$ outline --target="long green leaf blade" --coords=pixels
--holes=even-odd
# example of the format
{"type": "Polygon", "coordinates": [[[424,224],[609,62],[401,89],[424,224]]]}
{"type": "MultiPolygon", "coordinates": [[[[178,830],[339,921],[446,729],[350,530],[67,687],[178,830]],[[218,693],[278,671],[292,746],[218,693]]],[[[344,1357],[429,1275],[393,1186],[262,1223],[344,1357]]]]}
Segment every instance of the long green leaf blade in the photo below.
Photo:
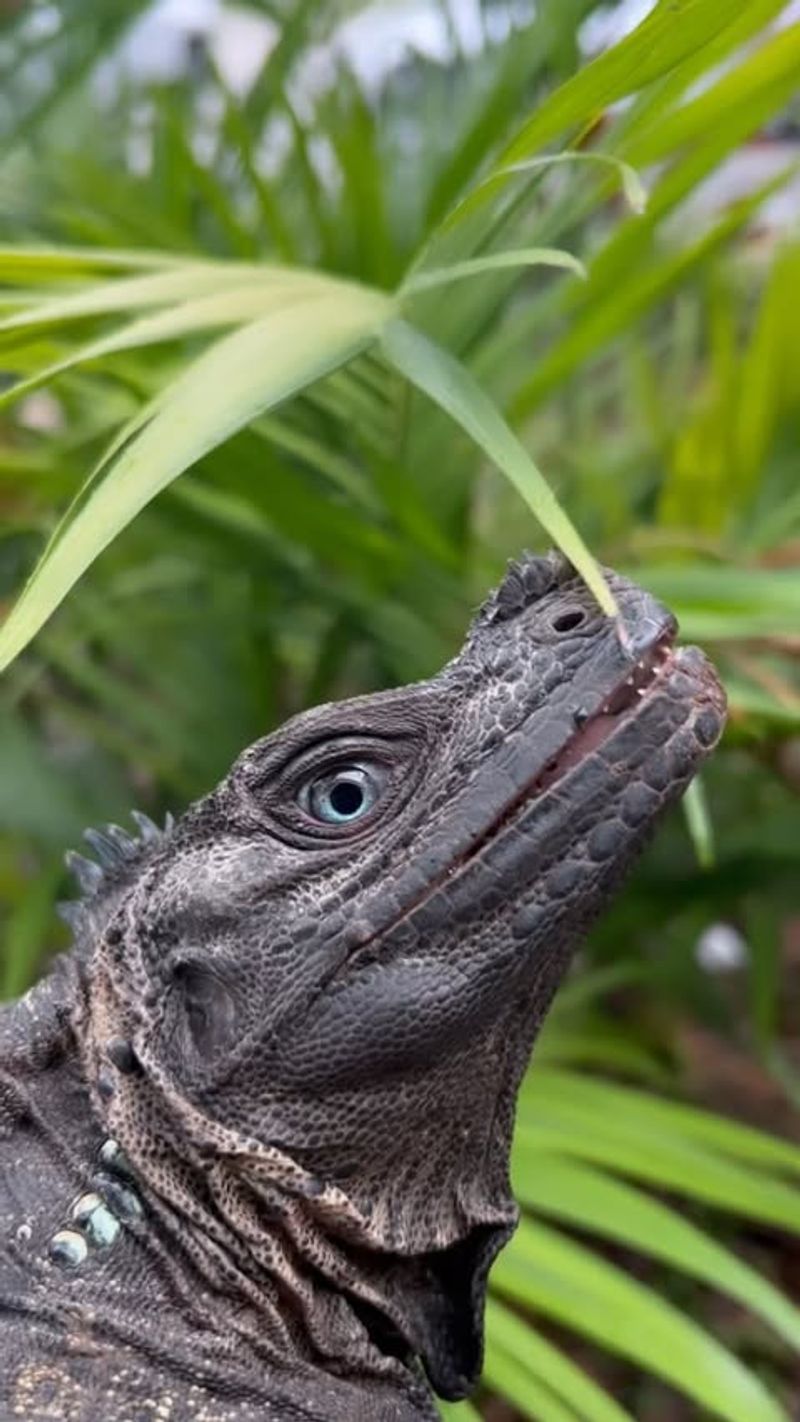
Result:
{"type": "Polygon", "coordinates": [[[582,1422],[577,1414],[544,1384],[519,1362],[518,1358],[501,1347],[497,1347],[487,1355],[484,1370],[484,1379],[494,1390],[503,1394],[532,1422],[582,1422]]]}
{"type": "Polygon", "coordinates": [[[534,155],[569,130],[590,128],[611,105],[673,71],[681,62],[700,51],[739,19],[742,0],[660,0],[632,33],[559,85],[502,150],[490,175],[460,202],[442,225],[443,231],[465,219],[485,202],[494,188],[496,173],[534,155]]]}
{"type": "Polygon", "coordinates": [[[585,279],[586,270],[582,262],[564,249],[537,247],[508,250],[454,263],[445,267],[418,270],[408,278],[401,289],[401,295],[408,295],[486,273],[509,268],[523,268],[542,265],[566,270],[585,279]]]}
{"type": "Polygon", "coordinates": [[[574,125],[584,125],[610,105],[657,79],[711,40],[740,16],[742,0],[660,0],[633,32],[561,85],[537,111],[500,155],[501,167],[524,158],[574,125]]]}
{"type": "Polygon", "coordinates": [[[758,122],[765,119],[796,92],[798,67],[800,63],[800,23],[776,34],[749,58],[721,77],[717,83],[692,100],[658,117],[658,121],[639,135],[634,135],[625,146],[625,154],[629,161],[638,165],[656,162],[675,151],[678,147],[699,140],[732,115],[739,121],[740,115],[748,113],[751,105],[757,105],[758,122]]]}
{"type": "Polygon", "coordinates": [[[630,1120],[638,1131],[662,1138],[666,1135],[682,1137],[711,1149],[771,1170],[782,1170],[800,1174],[800,1146],[716,1113],[629,1087],[575,1073],[549,1070],[532,1073],[526,1078],[523,1088],[525,1100],[535,1112],[538,1103],[559,1099],[578,1102],[601,1117],[630,1120]]]}
{"type": "Polygon", "coordinates": [[[726,1422],[788,1422],[784,1411],[772,1400],[753,1374],[715,1340],[665,1300],[575,1242],[538,1223],[523,1220],[511,1245],[500,1255],[492,1273],[492,1285],[509,1298],[543,1312],[669,1381],[675,1387],[726,1422]]]}
{"type": "Polygon", "coordinates": [[[346,361],[373,340],[393,309],[389,299],[365,291],[358,297],[354,291],[296,304],[244,327],[214,344],[159,396],[139,418],[127,441],[117,441],[112,457],[103,460],[62,519],[24,591],[0,631],[0,669],[8,664],[38,631],[82,573],[149,500],[200,457],[257,416],[346,361]]]}
{"type": "Polygon", "coordinates": [[[224,292],[250,285],[255,293],[271,284],[297,295],[319,292],[334,285],[330,279],[299,269],[240,264],[185,263],[174,270],[139,276],[121,278],[86,287],[0,319],[0,338],[4,343],[33,328],[50,328],[65,323],[122,312],[132,313],[152,307],[176,306],[180,303],[203,296],[218,297],[224,292]]]}
{"type": "Polygon", "coordinates": [[[480,1416],[473,1406],[469,1402],[449,1403],[439,1400],[438,1406],[441,1417],[447,1422],[481,1422],[480,1416]]]}
{"type": "Polygon", "coordinates": [[[107,335],[75,347],[68,355],[35,371],[32,375],[0,391],[0,409],[15,402],[33,390],[80,366],[140,347],[175,341],[188,336],[249,322],[278,309],[298,303],[298,290],[294,287],[274,283],[245,288],[234,287],[221,293],[202,296],[127,322],[107,335]]]}
{"type": "Polygon", "coordinates": [[[656,1258],[734,1298],[766,1320],[800,1354],[800,1311],[766,1280],[674,1210],[636,1188],[586,1164],[545,1153],[530,1156],[514,1173],[515,1194],[522,1205],[583,1230],[588,1230],[656,1258]]]}
{"type": "Polygon", "coordinates": [[[679,1137],[660,1137],[651,1125],[648,1131],[637,1118],[605,1120],[584,1103],[559,1098],[533,1105],[526,1099],[521,1103],[515,1145],[516,1159],[521,1168],[534,1168],[537,1152],[545,1150],[587,1160],[658,1187],[669,1187],[687,1197],[705,1201],[717,1208],[800,1234],[800,1192],[782,1182],[679,1137]]]}
{"type": "MultiPolygon", "coordinates": [[[[595,278],[593,266],[585,289],[583,309],[572,316],[563,334],[550,348],[541,364],[521,383],[513,402],[514,412],[519,415],[526,414],[536,407],[553,388],[567,379],[575,369],[683,284],[696,269],[716,254],[745,224],[769,194],[790,178],[793,164],[743,201],[733,204],[717,224],[685,248],[670,252],[664,257],[647,261],[627,272],[623,285],[610,285],[595,278]]],[[[596,266],[603,266],[604,254],[601,250],[596,266]]]]}
{"type": "Polygon", "coordinates": [[[168,252],[156,251],[59,246],[54,248],[0,245],[0,283],[33,280],[46,282],[89,277],[113,271],[123,272],[183,265],[187,259],[182,256],[171,256],[168,252]]]}
{"type": "Polygon", "coordinates": [[[603,610],[611,617],[617,614],[616,604],[594,559],[525,449],[497,409],[465,367],[416,328],[401,320],[394,320],[388,323],[382,334],[382,344],[387,357],[405,377],[449,413],[467,432],[512,482],[539,521],[585,580],[603,610]]]}
{"type": "Polygon", "coordinates": [[[549,1389],[573,1408],[583,1422],[633,1422],[630,1416],[596,1383],[538,1331],[502,1305],[497,1298],[490,1295],[486,1308],[486,1336],[490,1360],[493,1350],[498,1349],[514,1358],[523,1370],[546,1384],[549,1389]]]}

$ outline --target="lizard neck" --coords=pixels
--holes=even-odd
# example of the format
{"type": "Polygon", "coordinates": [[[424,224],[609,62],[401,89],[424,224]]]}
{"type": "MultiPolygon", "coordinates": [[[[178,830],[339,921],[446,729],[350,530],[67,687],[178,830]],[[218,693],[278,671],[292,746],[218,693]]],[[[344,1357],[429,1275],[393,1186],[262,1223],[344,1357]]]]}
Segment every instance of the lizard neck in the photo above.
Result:
{"type": "Polygon", "coordinates": [[[258,1260],[226,1219],[225,1176],[197,1155],[190,1166],[179,1151],[143,1150],[138,1138],[114,1143],[107,1116],[113,1103],[86,1074],[87,1046],[81,1035],[87,1019],[87,980],[76,959],[64,959],[52,975],[18,1003],[0,1012],[0,1289],[2,1402],[23,1399],[31,1422],[39,1416],[25,1391],[38,1363],[45,1365],[64,1407],[84,1378],[87,1352],[93,1357],[89,1387],[96,1388],[96,1410],[75,1415],[104,1416],[104,1388],[126,1358],[127,1405],[154,1396],[154,1388],[195,1401],[170,1413],[175,1422],[189,1422],[212,1401],[222,1422],[256,1422],[268,1402],[277,1418],[361,1422],[379,1415],[405,1422],[435,1418],[425,1387],[396,1358],[384,1358],[355,1313],[311,1269],[301,1277],[304,1310],[281,1283],[281,1271],[292,1254],[292,1242],[260,1218],[258,1260]],[[306,1317],[317,1319],[317,1335],[309,1336],[306,1317]]]}
{"type": "Polygon", "coordinates": [[[358,1398],[364,1396],[367,1416],[375,1416],[376,1396],[404,1399],[411,1419],[436,1418],[429,1391],[412,1356],[381,1311],[382,1293],[364,1281],[371,1267],[378,1278],[383,1262],[355,1260],[365,1223],[338,1188],[324,1187],[302,1167],[273,1147],[247,1138],[208,1116],[169,1079],[138,1033],[117,993],[113,954],[102,944],[83,974],[73,1022],[88,1098],[105,1140],[114,1142],[144,1205],[144,1220],[131,1222],[131,1230],[180,1319],[200,1334],[213,1334],[225,1356],[225,1376],[230,1382],[243,1362],[246,1377],[272,1370],[286,1378],[303,1378],[303,1396],[325,1388],[325,1422],[359,1417],[358,1398]]]}

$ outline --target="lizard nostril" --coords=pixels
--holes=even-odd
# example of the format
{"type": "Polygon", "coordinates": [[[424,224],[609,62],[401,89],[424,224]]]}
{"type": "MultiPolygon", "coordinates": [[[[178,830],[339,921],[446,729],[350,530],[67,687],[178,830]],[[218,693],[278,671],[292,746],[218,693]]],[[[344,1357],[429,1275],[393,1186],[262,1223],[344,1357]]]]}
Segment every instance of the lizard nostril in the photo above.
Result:
{"type": "Polygon", "coordinates": [[[554,618],[551,624],[553,630],[557,633],[566,633],[574,630],[578,627],[585,621],[586,615],[582,609],[574,608],[568,610],[554,618]]]}

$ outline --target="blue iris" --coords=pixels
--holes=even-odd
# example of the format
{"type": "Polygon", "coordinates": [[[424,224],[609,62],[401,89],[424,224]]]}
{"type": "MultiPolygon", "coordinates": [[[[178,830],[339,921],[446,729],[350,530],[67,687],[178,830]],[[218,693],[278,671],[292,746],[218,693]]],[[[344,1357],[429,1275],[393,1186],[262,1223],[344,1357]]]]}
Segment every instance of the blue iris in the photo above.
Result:
{"type": "Polygon", "coordinates": [[[361,818],[369,812],[378,798],[380,788],[376,776],[363,765],[344,765],[312,782],[308,788],[306,808],[313,817],[325,823],[339,825],[351,823],[361,818]]]}

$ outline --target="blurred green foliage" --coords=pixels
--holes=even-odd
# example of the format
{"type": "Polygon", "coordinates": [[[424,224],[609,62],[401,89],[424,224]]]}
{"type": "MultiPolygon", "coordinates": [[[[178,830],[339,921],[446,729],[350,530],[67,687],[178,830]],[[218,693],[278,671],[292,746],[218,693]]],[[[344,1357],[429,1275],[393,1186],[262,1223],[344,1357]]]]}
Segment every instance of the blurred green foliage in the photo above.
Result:
{"type": "MultiPolygon", "coordinates": [[[[677,610],[685,636],[702,641],[723,670],[733,709],[727,739],[704,779],[714,841],[713,864],[701,866],[681,814],[673,815],[621,900],[596,932],[546,1031],[522,1105],[514,1174],[527,1223],[498,1266],[488,1328],[487,1382],[539,1422],[649,1422],[647,1395],[627,1373],[624,1409],[529,1319],[564,1326],[685,1392],[703,1417],[779,1422],[800,1347],[800,1313],[761,1272],[736,1257],[736,1220],[800,1234],[799,1153],[655,1094],[682,1090],[677,1025],[690,1018],[753,1055],[798,1099],[782,943],[797,905],[800,694],[800,320],[800,240],[770,225],[765,204],[794,181],[799,151],[784,151],[747,192],[715,203],[704,185],[791,104],[800,56],[800,23],[773,30],[780,0],[662,0],[635,33],[587,64],[578,39],[593,0],[541,0],[533,14],[498,2],[482,6],[485,43],[466,55],[454,24],[447,64],[412,53],[374,90],[363,88],[339,53],[327,84],[311,85],[307,60],[360,5],[251,2],[280,36],[246,94],[232,94],[206,48],[196,46],[183,76],[154,86],[121,74],[101,107],[94,75],[142,4],[25,6],[0,25],[0,594],[9,610],[52,535],[51,552],[77,522],[69,503],[92,468],[113,499],[149,400],[171,410],[190,363],[247,325],[267,261],[338,277],[336,301],[384,300],[461,364],[545,470],[559,501],[601,561],[629,571],[677,610]],[[773,1326],[782,1347],[754,1342],[742,1364],[697,1321],[709,1281],[773,1326]],[[736,926],[749,947],[749,966],[732,980],[698,963],[698,937],[719,921],[736,926]],[[209,259],[214,312],[188,327],[179,283],[209,259]],[[175,284],[157,302],[126,294],[125,281],[159,272],[175,284]],[[573,254],[587,274],[527,263],[541,247],[573,254]],[[652,1262],[635,1281],[608,1243],[652,1262]]],[[[180,807],[213,784],[242,746],[304,704],[428,675],[456,649],[468,617],[511,553],[548,541],[490,457],[430,399],[442,369],[414,364],[410,384],[378,341],[276,409],[224,419],[229,385],[216,374],[217,432],[197,459],[192,440],[209,410],[181,416],[162,490],[108,545],[84,543],[89,571],[4,676],[0,697],[0,992],[18,993],[59,945],[53,904],[67,893],[60,858],[88,823],[180,807]]],[[[127,469],[134,486],[153,472],[144,457],[127,469]]]]}

